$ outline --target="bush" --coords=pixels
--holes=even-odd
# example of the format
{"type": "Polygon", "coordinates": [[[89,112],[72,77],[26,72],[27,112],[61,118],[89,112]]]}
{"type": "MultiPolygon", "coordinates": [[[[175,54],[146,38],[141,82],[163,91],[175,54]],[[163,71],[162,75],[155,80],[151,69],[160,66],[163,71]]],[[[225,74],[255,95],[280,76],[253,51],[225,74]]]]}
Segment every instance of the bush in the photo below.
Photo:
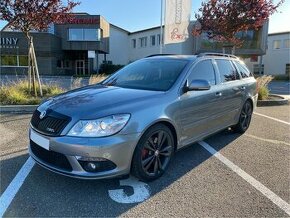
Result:
{"type": "Polygon", "coordinates": [[[91,75],[89,79],[89,85],[95,84],[100,82],[107,78],[107,76],[105,75],[100,74],[98,75],[91,75]]]}
{"type": "MultiPolygon", "coordinates": [[[[54,85],[44,85],[42,86],[43,90],[43,98],[33,96],[29,91],[29,85],[28,81],[17,81],[17,82],[6,85],[0,87],[0,100],[1,104],[8,105],[33,105],[38,104],[44,99],[61,93],[65,91],[64,90],[54,85]]],[[[37,90],[39,90],[38,88],[37,86],[37,90]]],[[[39,97],[40,93],[38,93],[39,97]]]]}
{"type": "Polygon", "coordinates": [[[264,100],[268,98],[269,94],[268,84],[272,81],[274,77],[270,75],[266,75],[256,78],[257,82],[258,95],[258,99],[260,100],[264,100]]]}
{"type": "Polygon", "coordinates": [[[105,63],[101,64],[100,68],[99,73],[108,75],[113,73],[122,68],[123,67],[125,66],[123,65],[116,65],[109,63],[105,63]]]}
{"type": "Polygon", "coordinates": [[[269,95],[269,91],[268,87],[261,87],[260,89],[259,87],[258,94],[258,100],[264,100],[268,99],[269,95]]]}
{"type": "Polygon", "coordinates": [[[279,75],[276,75],[274,76],[274,80],[276,80],[289,81],[290,79],[290,74],[283,74],[279,75]]]}

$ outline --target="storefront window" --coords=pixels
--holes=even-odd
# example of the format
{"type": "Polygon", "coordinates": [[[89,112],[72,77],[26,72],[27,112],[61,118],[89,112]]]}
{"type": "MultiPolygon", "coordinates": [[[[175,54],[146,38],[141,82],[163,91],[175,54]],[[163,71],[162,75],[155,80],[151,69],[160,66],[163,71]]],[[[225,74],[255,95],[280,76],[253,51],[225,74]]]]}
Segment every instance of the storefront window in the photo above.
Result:
{"type": "Polygon", "coordinates": [[[69,40],[72,41],[100,41],[101,34],[101,30],[99,29],[69,29],[69,40]]]}
{"type": "Polygon", "coordinates": [[[5,56],[1,56],[1,66],[17,66],[17,56],[3,55],[5,56]]]}
{"type": "Polygon", "coordinates": [[[20,56],[14,55],[2,55],[0,59],[1,60],[0,65],[1,66],[28,66],[28,56],[18,55],[20,56]]]}
{"type": "Polygon", "coordinates": [[[28,56],[19,56],[19,66],[28,66],[28,56]]]}

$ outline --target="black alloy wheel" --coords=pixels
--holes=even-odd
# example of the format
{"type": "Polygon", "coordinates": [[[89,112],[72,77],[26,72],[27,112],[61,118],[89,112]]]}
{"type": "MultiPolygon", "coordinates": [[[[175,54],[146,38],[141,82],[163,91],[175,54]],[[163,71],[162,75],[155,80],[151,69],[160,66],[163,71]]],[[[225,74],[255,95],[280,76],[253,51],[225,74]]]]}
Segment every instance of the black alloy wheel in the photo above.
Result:
{"type": "Polygon", "coordinates": [[[172,134],[169,128],[163,124],[159,124],[152,127],[148,130],[145,133],[141,138],[135,150],[132,163],[132,174],[138,178],[144,181],[150,181],[158,178],[164,173],[168,166],[174,152],[174,142],[172,134]]]}
{"type": "Polygon", "coordinates": [[[243,133],[249,128],[252,116],[253,110],[253,109],[252,105],[250,101],[246,101],[242,108],[238,124],[232,128],[237,132],[242,133],[243,133]]]}

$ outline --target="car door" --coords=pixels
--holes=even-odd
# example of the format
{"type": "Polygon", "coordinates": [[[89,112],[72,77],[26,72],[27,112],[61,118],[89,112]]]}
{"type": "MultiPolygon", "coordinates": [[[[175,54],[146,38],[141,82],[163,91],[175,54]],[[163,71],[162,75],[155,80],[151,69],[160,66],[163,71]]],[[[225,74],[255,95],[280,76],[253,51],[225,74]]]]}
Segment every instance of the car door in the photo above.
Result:
{"type": "Polygon", "coordinates": [[[219,79],[220,81],[218,85],[219,89],[223,96],[222,103],[221,107],[223,112],[219,119],[219,128],[221,129],[234,124],[236,122],[240,112],[240,108],[242,107],[244,97],[245,89],[240,79],[240,76],[236,69],[232,63],[230,59],[224,59],[215,59],[214,64],[217,69],[218,73],[220,77],[219,79]]]}
{"type": "Polygon", "coordinates": [[[189,83],[194,80],[200,79],[208,81],[211,86],[209,90],[197,91],[189,91],[185,93],[182,93],[179,99],[180,101],[180,105],[178,119],[178,124],[181,131],[181,146],[189,144],[215,131],[218,125],[218,117],[222,110],[222,96],[220,93],[220,88],[216,86],[217,81],[216,80],[217,76],[212,63],[212,59],[205,59],[207,60],[202,60],[192,67],[186,79],[186,82],[189,83]]]}

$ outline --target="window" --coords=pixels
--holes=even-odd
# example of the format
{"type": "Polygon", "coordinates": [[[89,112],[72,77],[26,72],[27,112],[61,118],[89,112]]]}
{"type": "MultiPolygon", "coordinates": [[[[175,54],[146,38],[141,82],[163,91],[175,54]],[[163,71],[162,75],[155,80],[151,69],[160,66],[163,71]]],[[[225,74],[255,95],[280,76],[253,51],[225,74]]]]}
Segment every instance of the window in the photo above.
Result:
{"type": "MultiPolygon", "coordinates": [[[[160,40],[161,36],[160,38],[160,34],[157,34],[157,42],[159,46],[161,42],[160,40]]],[[[163,42],[163,39],[162,40],[163,42]]]]}
{"type": "Polygon", "coordinates": [[[19,66],[28,66],[28,56],[24,56],[20,55],[22,56],[18,56],[19,60],[19,66]]]}
{"type": "Polygon", "coordinates": [[[288,62],[286,65],[285,73],[289,75],[290,73],[290,64],[288,62]]]}
{"type": "Polygon", "coordinates": [[[156,44],[156,37],[157,36],[154,35],[150,36],[150,42],[151,46],[155,46],[156,44]]]}
{"type": "Polygon", "coordinates": [[[284,48],[290,48],[290,39],[286,39],[285,41],[284,39],[284,48]]]}
{"type": "Polygon", "coordinates": [[[221,82],[226,82],[235,80],[239,79],[239,76],[237,72],[229,60],[221,59],[217,59],[216,61],[218,69],[220,74],[221,82]]]}
{"type": "Polygon", "coordinates": [[[141,37],[143,38],[139,38],[140,42],[140,47],[146,47],[147,45],[147,37],[141,37]]]}
{"type": "Polygon", "coordinates": [[[253,69],[254,67],[253,72],[255,74],[259,74],[260,70],[261,69],[261,73],[263,76],[264,72],[264,64],[261,65],[261,67],[260,69],[260,65],[258,64],[254,64],[253,69]]]}
{"type": "Polygon", "coordinates": [[[28,56],[18,55],[19,56],[15,55],[2,55],[0,58],[0,66],[13,66],[17,67],[22,66],[28,66],[28,56]]]}
{"type": "Polygon", "coordinates": [[[136,39],[132,39],[132,47],[135,48],[136,48],[136,39]]]}
{"type": "Polygon", "coordinates": [[[242,78],[246,78],[252,76],[251,72],[248,70],[246,66],[237,61],[234,61],[237,67],[238,72],[239,72],[242,77],[242,78]]]}
{"type": "Polygon", "coordinates": [[[189,83],[194,80],[207,80],[211,86],[216,84],[215,74],[213,66],[211,60],[206,60],[198,63],[197,64],[193,69],[191,73],[188,78],[189,83]]]}
{"type": "Polygon", "coordinates": [[[180,75],[185,66],[188,64],[188,61],[175,59],[169,60],[161,60],[144,59],[135,62],[126,66],[105,80],[102,84],[106,85],[115,86],[126,88],[137,89],[149,90],[164,91],[170,89],[180,75]]]}
{"type": "Polygon", "coordinates": [[[274,40],[273,43],[273,49],[280,49],[281,47],[281,40],[274,40]]]}
{"type": "Polygon", "coordinates": [[[72,41],[100,41],[101,37],[101,29],[69,29],[69,40],[72,41]]]}

